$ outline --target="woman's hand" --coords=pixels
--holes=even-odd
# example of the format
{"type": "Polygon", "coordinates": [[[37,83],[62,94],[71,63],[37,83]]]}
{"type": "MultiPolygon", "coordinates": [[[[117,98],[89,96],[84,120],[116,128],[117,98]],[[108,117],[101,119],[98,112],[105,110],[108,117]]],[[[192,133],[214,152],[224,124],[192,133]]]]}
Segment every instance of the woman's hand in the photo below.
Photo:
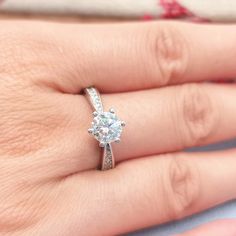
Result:
{"type": "MultiPolygon", "coordinates": [[[[59,236],[96,235],[115,235],[182,218],[229,200],[236,198],[236,150],[210,153],[176,153],[187,147],[203,145],[236,137],[236,85],[220,85],[195,82],[236,77],[236,26],[202,26],[191,24],[164,22],[153,23],[86,25],[15,21],[1,21],[0,38],[0,213],[0,235],[24,236],[29,235],[59,236]],[[87,130],[90,126],[92,109],[82,93],[83,88],[95,85],[102,93],[105,109],[114,106],[119,117],[126,121],[127,125],[120,144],[114,144],[114,152],[117,164],[115,169],[103,172],[96,170],[100,163],[101,152],[96,141],[88,135],[87,130]]],[[[228,235],[236,235],[235,221],[219,224],[207,226],[189,234],[194,235],[203,231],[215,236],[222,235],[219,227],[227,226],[228,235]]]]}

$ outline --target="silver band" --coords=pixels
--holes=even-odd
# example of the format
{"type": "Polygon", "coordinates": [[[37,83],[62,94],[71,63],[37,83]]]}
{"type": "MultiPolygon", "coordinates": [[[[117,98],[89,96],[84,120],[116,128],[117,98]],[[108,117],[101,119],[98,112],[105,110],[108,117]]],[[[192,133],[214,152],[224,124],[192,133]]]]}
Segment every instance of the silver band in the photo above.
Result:
{"type": "MultiPolygon", "coordinates": [[[[90,87],[85,89],[86,96],[87,96],[90,103],[94,110],[98,113],[102,113],[104,112],[101,98],[100,94],[97,89],[93,87],[90,87]]],[[[101,170],[107,170],[111,169],[115,167],[115,162],[113,154],[112,149],[111,143],[106,143],[103,148],[102,163],[101,170]]]]}
{"type": "Polygon", "coordinates": [[[93,87],[90,87],[85,89],[85,92],[89,100],[91,105],[92,105],[93,109],[99,113],[102,113],[104,111],[103,108],[102,102],[100,94],[97,89],[93,87]]]}

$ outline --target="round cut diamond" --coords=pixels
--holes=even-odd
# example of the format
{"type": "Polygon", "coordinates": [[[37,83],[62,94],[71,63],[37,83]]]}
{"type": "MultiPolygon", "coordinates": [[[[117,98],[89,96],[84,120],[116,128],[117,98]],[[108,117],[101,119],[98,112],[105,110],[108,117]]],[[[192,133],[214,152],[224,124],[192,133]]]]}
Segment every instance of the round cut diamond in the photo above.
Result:
{"type": "Polygon", "coordinates": [[[105,112],[97,114],[92,123],[92,127],[91,129],[92,133],[96,139],[102,143],[110,143],[119,140],[122,130],[122,121],[118,119],[118,118],[115,113],[109,112],[105,112]]]}

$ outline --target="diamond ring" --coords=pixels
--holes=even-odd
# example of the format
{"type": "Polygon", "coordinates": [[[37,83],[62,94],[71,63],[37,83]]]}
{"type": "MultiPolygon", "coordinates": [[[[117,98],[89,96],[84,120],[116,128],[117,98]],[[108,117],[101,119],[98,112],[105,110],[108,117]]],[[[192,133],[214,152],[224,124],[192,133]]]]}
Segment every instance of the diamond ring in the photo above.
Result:
{"type": "Polygon", "coordinates": [[[112,150],[112,143],[114,142],[119,143],[121,134],[124,126],[125,126],[125,122],[119,119],[115,113],[115,110],[111,107],[108,112],[104,112],[100,94],[97,89],[93,87],[90,87],[85,89],[86,94],[90,103],[95,111],[93,113],[94,118],[93,119],[91,128],[87,129],[89,133],[94,136],[95,139],[99,141],[99,146],[104,148],[102,161],[101,170],[107,170],[111,169],[115,167],[115,162],[112,150]]]}

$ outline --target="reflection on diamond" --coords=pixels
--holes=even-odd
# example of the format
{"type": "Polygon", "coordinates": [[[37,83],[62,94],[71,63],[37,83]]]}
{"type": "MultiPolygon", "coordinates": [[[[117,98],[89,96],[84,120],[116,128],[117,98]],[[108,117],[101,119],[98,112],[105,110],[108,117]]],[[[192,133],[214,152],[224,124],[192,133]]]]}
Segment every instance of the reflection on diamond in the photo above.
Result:
{"type": "Polygon", "coordinates": [[[115,141],[119,139],[121,135],[122,131],[122,121],[117,118],[116,114],[109,112],[102,112],[104,113],[99,113],[94,119],[93,121],[91,131],[92,129],[92,133],[96,139],[102,143],[110,143],[115,141]]]}

